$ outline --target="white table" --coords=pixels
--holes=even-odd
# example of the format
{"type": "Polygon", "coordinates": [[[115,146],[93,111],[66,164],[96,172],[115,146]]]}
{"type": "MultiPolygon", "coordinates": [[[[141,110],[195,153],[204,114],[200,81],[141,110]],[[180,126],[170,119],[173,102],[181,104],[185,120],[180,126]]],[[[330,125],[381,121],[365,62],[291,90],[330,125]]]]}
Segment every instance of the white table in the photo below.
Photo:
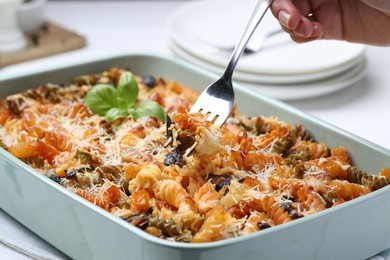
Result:
{"type": "MultiPolygon", "coordinates": [[[[132,1],[110,2],[57,1],[47,3],[46,16],[48,20],[57,23],[82,35],[87,38],[87,47],[82,49],[32,61],[6,67],[0,69],[0,79],[6,76],[58,65],[70,63],[87,59],[131,52],[156,53],[156,54],[173,55],[169,48],[169,40],[167,32],[167,19],[174,9],[184,4],[186,1],[132,1]]],[[[390,48],[368,47],[367,52],[368,64],[366,75],[362,80],[350,87],[332,94],[312,99],[288,102],[293,106],[386,148],[390,150],[390,140],[389,136],[390,122],[390,48]]],[[[12,252],[0,244],[0,260],[11,255],[16,259],[30,259],[23,255],[12,252]]]]}

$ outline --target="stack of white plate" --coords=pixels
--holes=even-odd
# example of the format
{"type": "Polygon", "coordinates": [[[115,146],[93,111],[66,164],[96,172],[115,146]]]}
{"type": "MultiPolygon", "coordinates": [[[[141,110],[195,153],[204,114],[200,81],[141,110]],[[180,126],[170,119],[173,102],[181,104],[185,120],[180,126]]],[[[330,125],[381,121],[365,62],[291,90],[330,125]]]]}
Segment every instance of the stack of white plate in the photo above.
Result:
{"type": "MultiPolygon", "coordinates": [[[[337,41],[322,40],[303,44],[297,44],[292,41],[287,34],[282,32],[269,37],[265,36],[281,27],[269,11],[264,18],[251,40],[261,37],[265,39],[261,51],[251,54],[243,54],[238,63],[233,77],[236,82],[254,89],[263,94],[284,100],[289,100],[309,98],[331,93],[352,85],[362,78],[366,65],[363,45],[337,41]]],[[[229,60],[232,50],[242,33],[256,0],[208,0],[187,3],[173,13],[169,22],[170,41],[172,50],[178,57],[216,73],[222,74],[229,60]]]]}

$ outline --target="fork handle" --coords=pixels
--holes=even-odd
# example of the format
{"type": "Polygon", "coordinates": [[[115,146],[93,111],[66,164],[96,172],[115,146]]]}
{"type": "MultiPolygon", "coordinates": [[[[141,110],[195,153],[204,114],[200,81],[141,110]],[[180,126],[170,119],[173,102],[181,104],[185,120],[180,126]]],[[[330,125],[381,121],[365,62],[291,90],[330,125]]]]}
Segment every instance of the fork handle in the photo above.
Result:
{"type": "Polygon", "coordinates": [[[231,81],[233,73],[238,61],[248,42],[251,37],[270,6],[274,0],[258,0],[252,12],[251,16],[241,37],[239,41],[235,47],[233,51],[229,62],[222,77],[226,80],[231,81]]]}

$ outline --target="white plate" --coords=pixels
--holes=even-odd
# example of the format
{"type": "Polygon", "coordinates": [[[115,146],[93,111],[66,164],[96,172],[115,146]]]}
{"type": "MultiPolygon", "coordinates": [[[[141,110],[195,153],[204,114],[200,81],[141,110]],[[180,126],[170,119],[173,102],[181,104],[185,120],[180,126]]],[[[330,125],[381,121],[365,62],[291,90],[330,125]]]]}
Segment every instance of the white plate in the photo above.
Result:
{"type": "MultiPolygon", "coordinates": [[[[332,93],[352,85],[361,79],[364,75],[366,64],[366,59],[363,55],[355,65],[348,69],[331,77],[324,79],[305,83],[284,85],[286,84],[266,84],[256,83],[240,80],[236,76],[236,71],[234,74],[234,80],[241,85],[249,87],[265,95],[282,100],[295,100],[312,98],[332,93]]],[[[215,72],[222,75],[221,73],[214,71],[215,67],[188,54],[183,57],[182,55],[187,53],[182,51],[181,55],[177,55],[180,51],[180,47],[177,46],[171,41],[171,49],[177,56],[193,64],[215,72]]]]}
{"type": "MultiPolygon", "coordinates": [[[[168,23],[170,36],[178,45],[193,55],[216,65],[224,67],[230,57],[229,53],[219,50],[213,46],[234,46],[241,34],[250,15],[255,0],[211,0],[207,1],[195,1],[184,5],[173,13],[168,23]]],[[[337,41],[319,41],[303,44],[296,44],[291,41],[286,33],[269,38],[265,44],[263,50],[258,53],[242,57],[237,64],[237,71],[278,75],[283,74],[308,74],[331,69],[349,63],[364,52],[365,47],[361,45],[337,41]]],[[[259,28],[253,37],[276,29],[280,25],[269,11],[260,24],[259,28]]]]}
{"type": "MultiPolygon", "coordinates": [[[[278,75],[270,74],[265,74],[245,72],[240,71],[236,70],[233,75],[233,79],[236,80],[250,82],[254,83],[271,84],[281,84],[288,85],[300,83],[306,83],[321,80],[335,75],[343,72],[355,66],[366,57],[362,53],[347,63],[341,65],[336,67],[331,68],[327,70],[305,74],[278,75]]],[[[216,73],[222,75],[225,69],[226,68],[208,62],[198,57],[193,55],[182,48],[177,44],[171,40],[170,47],[173,53],[187,61],[194,64],[216,73]]]]}
{"type": "Polygon", "coordinates": [[[364,59],[352,68],[338,75],[328,79],[304,84],[290,85],[272,85],[256,84],[244,82],[236,81],[241,85],[246,86],[262,94],[275,98],[286,101],[291,100],[298,100],[312,98],[329,94],[351,86],[355,83],[362,79],[365,73],[366,63],[366,59],[364,59]]]}

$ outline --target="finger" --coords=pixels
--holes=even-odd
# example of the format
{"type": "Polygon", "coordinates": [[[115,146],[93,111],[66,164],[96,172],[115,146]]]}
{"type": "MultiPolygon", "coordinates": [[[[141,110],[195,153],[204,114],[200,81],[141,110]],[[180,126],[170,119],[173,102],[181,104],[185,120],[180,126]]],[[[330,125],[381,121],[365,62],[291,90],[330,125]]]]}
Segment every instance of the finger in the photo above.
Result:
{"type": "Polygon", "coordinates": [[[313,22],[313,32],[310,37],[317,37],[317,39],[322,39],[324,36],[324,30],[322,24],[317,22],[313,22]]]}
{"type": "Polygon", "coordinates": [[[297,43],[304,43],[320,39],[324,38],[323,37],[324,33],[323,29],[321,25],[317,23],[316,22],[313,26],[313,30],[312,34],[308,37],[301,37],[294,34],[290,34],[292,40],[297,43]]]}
{"type": "Polygon", "coordinates": [[[295,42],[299,44],[304,43],[311,42],[319,39],[317,37],[301,38],[299,37],[291,36],[291,39],[295,42]]]}
{"type": "Polygon", "coordinates": [[[299,24],[295,29],[291,29],[287,27],[281,23],[281,25],[282,29],[291,35],[297,37],[303,38],[307,38],[312,37],[313,33],[318,34],[318,27],[320,27],[322,31],[322,26],[318,23],[317,22],[313,22],[306,18],[302,18],[302,19],[299,24]]]}
{"type": "Polygon", "coordinates": [[[299,24],[300,23],[301,15],[297,9],[294,5],[290,0],[274,0],[272,5],[271,6],[271,10],[274,16],[278,19],[280,23],[286,27],[286,28],[294,30],[299,24]]]}
{"type": "Polygon", "coordinates": [[[303,39],[312,38],[318,39],[322,39],[324,34],[323,31],[324,30],[320,27],[317,27],[315,26],[311,35],[307,36],[304,36],[297,34],[294,32],[288,29],[284,28],[284,29],[291,37],[303,39]]]}
{"type": "Polygon", "coordinates": [[[302,38],[306,38],[310,37],[313,32],[314,28],[314,25],[308,18],[304,17],[301,16],[300,22],[299,24],[293,31],[296,35],[302,37],[302,38]]]}
{"type": "Polygon", "coordinates": [[[315,21],[314,17],[304,17],[312,12],[309,5],[306,1],[301,0],[302,3],[298,4],[298,9],[291,0],[274,0],[273,4],[271,7],[272,12],[278,19],[284,31],[290,34],[294,41],[299,42],[304,42],[306,41],[301,39],[310,39],[309,41],[323,37],[323,30],[322,25],[315,21]],[[305,12],[309,12],[308,14],[302,15],[299,9],[305,12]]]}

